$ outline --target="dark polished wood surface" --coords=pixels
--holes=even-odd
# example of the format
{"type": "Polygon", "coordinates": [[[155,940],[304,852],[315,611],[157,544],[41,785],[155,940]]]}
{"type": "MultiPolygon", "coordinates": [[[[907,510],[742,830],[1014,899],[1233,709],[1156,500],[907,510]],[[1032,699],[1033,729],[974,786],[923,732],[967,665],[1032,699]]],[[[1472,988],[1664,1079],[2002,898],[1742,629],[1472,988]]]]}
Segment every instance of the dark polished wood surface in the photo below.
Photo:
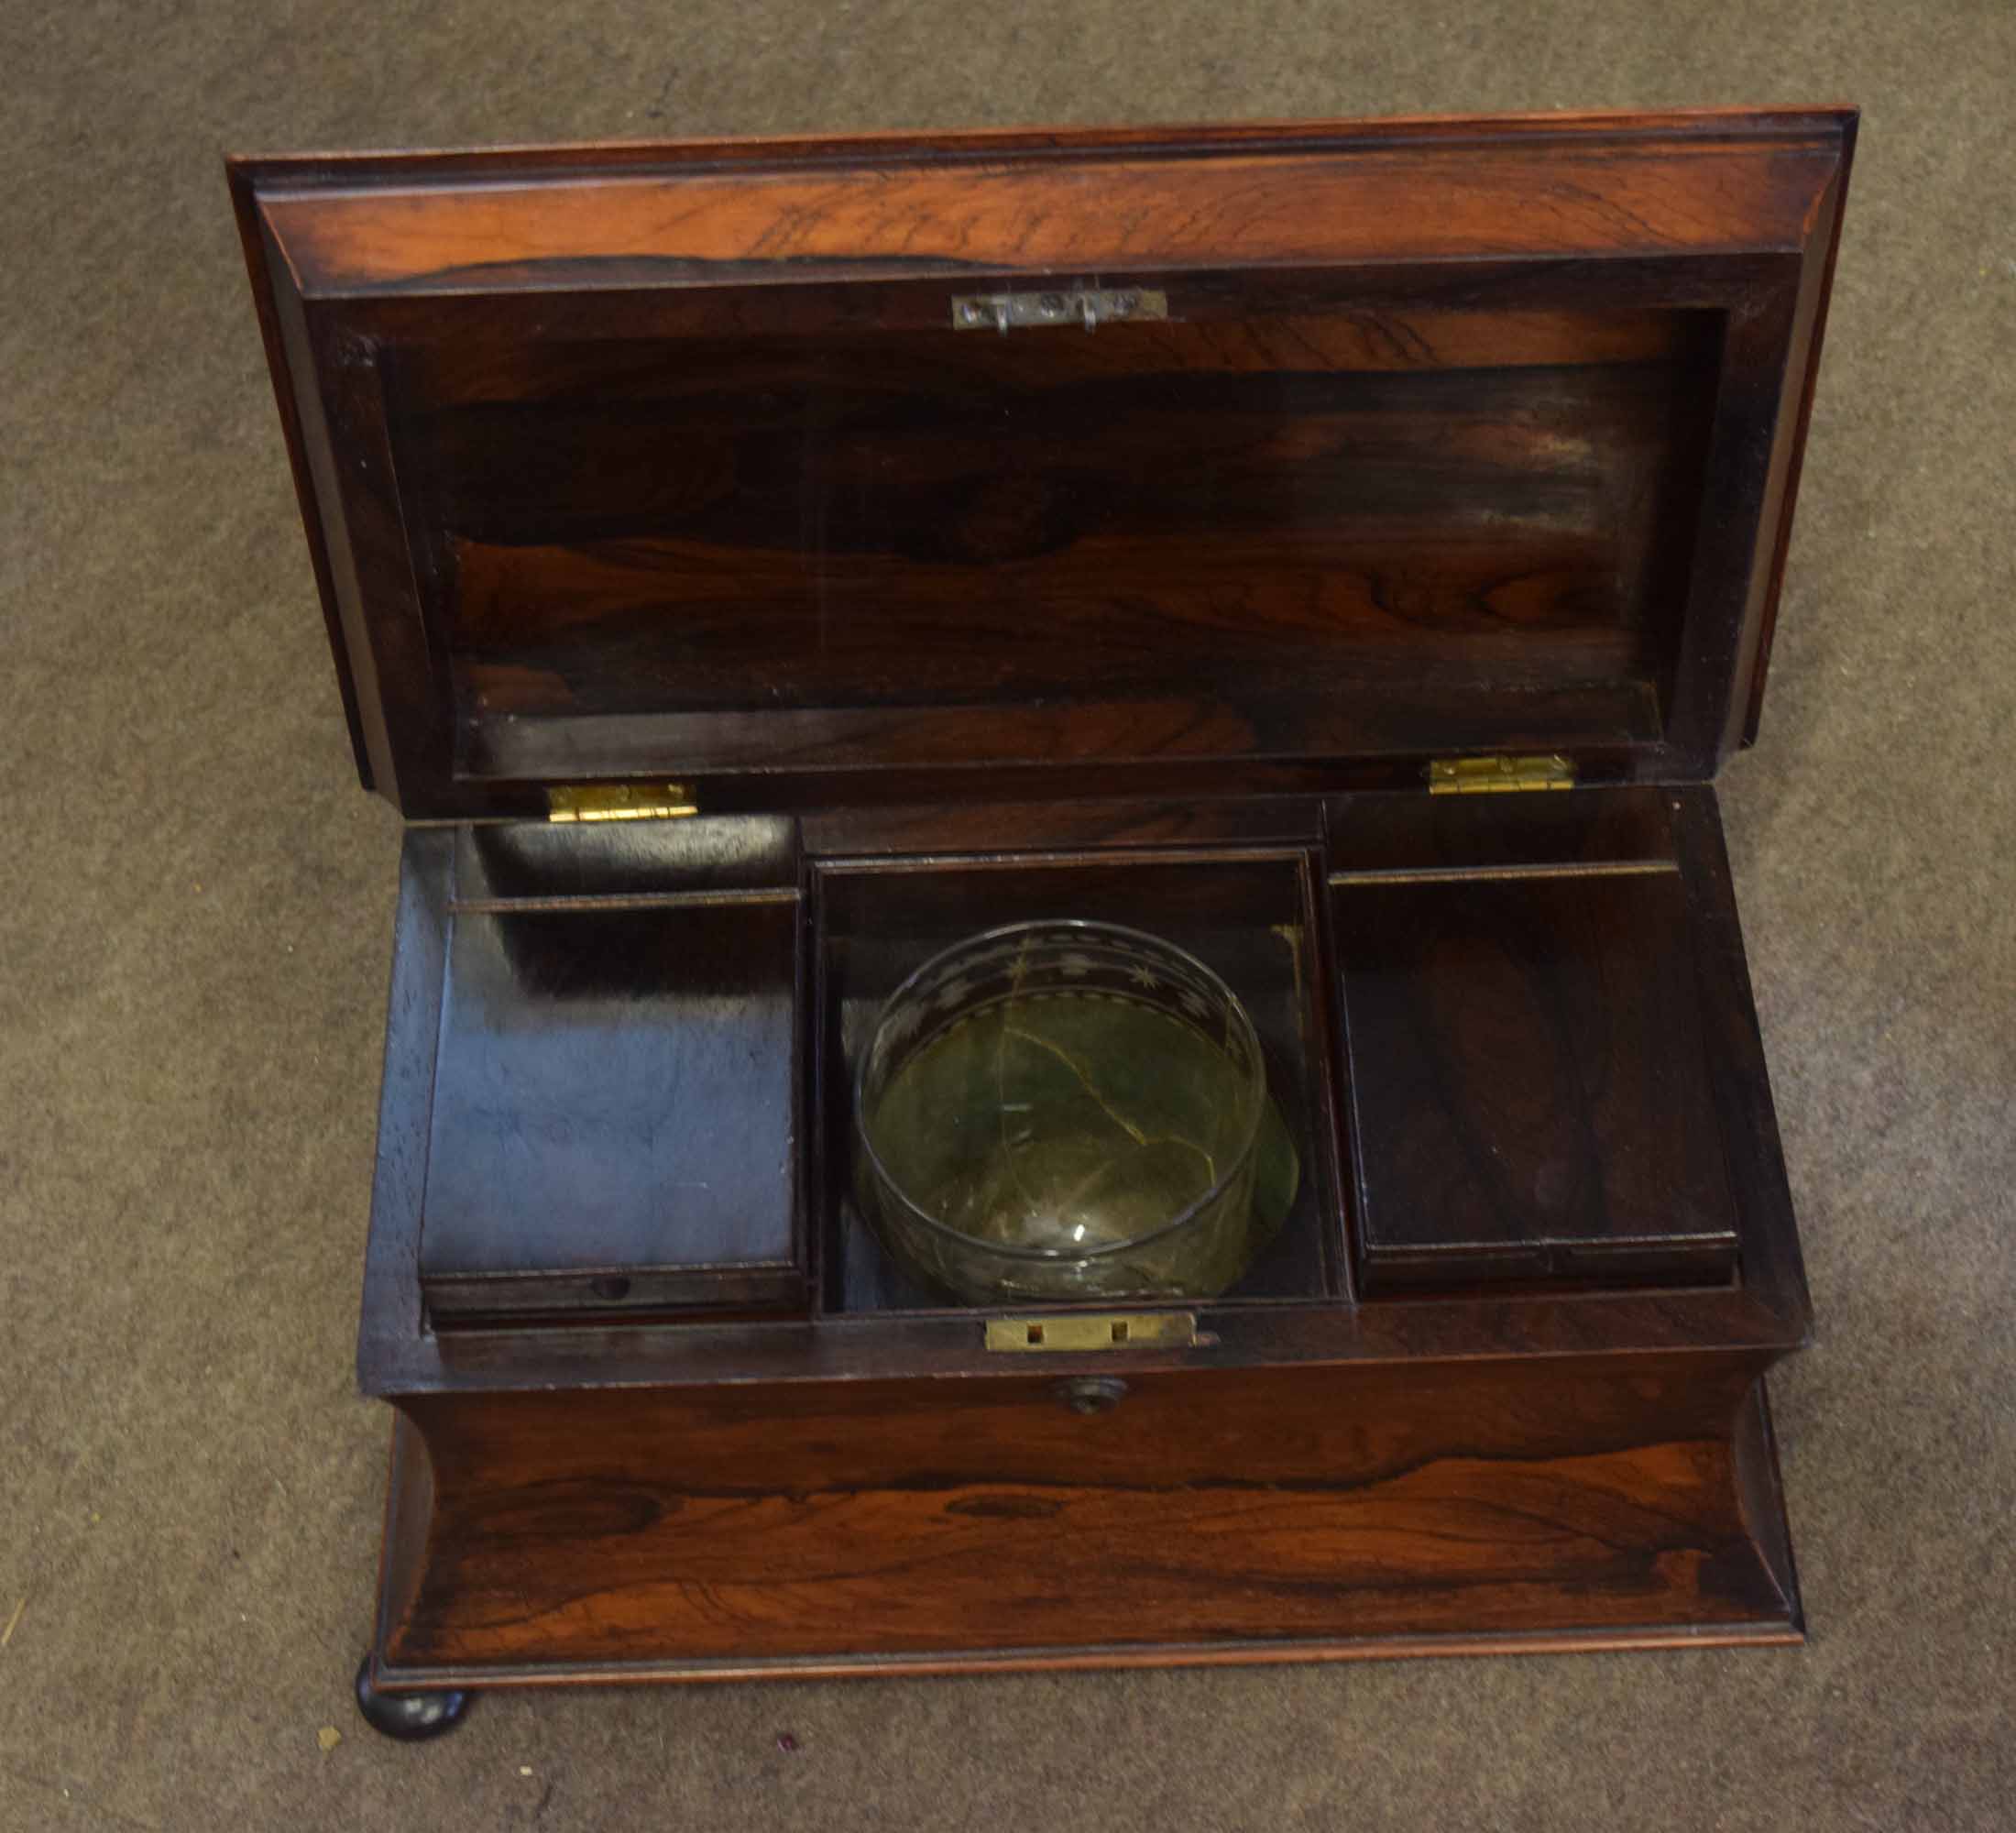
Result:
{"type": "Polygon", "coordinates": [[[1852,110],[1803,110],[234,160],[230,178],[362,775],[411,818],[401,882],[358,1373],[400,1411],[371,1686],[1797,1639],[1802,1622],[1760,1377],[1809,1334],[1809,1302],[1710,776],[1756,721],[1856,125],[1852,110]],[[1253,1006],[1304,1183],[1271,1257],[1197,1314],[1195,1339],[1013,1356],[988,1347],[987,1314],[902,1286],[845,1202],[850,1064],[878,1000],[933,949],[1018,915],[1128,922],[1201,952],[1253,1006]],[[1167,321],[955,332],[959,296],[1101,287],[1165,294],[1167,321]],[[1562,753],[1582,785],[1569,793],[1430,797],[1428,760],[1479,751],[1562,753]],[[546,827],[549,791],[608,779],[678,785],[700,819],[546,827]]]}
{"type": "Polygon", "coordinates": [[[479,154],[357,155],[241,162],[273,192],[268,209],[304,288],[383,293],[472,280],[527,284],[552,262],[612,263],[619,284],[634,263],[703,280],[713,266],[1067,267],[1092,263],[1120,272],[1145,255],[1197,265],[1223,251],[1247,259],[1606,253],[1640,239],[1685,252],[1765,247],[1833,172],[1852,110],[1649,113],[1002,133],[509,149],[479,154]],[[1423,214],[1423,193],[1437,195],[1447,214],[1423,214]],[[1087,172],[1097,178],[1097,208],[1087,208],[1087,172]]]}
{"type": "Polygon", "coordinates": [[[1672,865],[1523,869],[1516,876],[1342,874],[1332,880],[1331,907],[1351,1049],[1362,1196],[1361,1237],[1367,1287],[1521,1277],[1728,1277],[1737,1259],[1737,1219],[1711,1098],[1681,877],[1672,865]]]}
{"type": "Polygon", "coordinates": [[[427,1670],[659,1662],[668,1666],[1052,1649],[1234,1645],[1524,1630],[1755,1630],[1796,1636],[1798,1602],[1771,1551],[1778,1520],[1747,1517],[1743,1458],[1754,1363],[1644,1360],[1612,1376],[1555,1364],[1478,1364],[1404,1370],[1252,1371],[1133,1377],[1111,1410],[1088,1419],[1062,1403],[1049,1375],[961,1383],[849,1383],[789,1390],[734,1388],[439,1399],[407,1408],[428,1448],[434,1511],[424,1542],[400,1542],[381,1650],[390,1668],[427,1670]]]}
{"type": "Polygon", "coordinates": [[[704,806],[783,808],[861,800],[877,772],[910,772],[932,799],[990,795],[989,772],[1208,763],[1278,774],[1457,751],[1566,745],[1646,776],[1705,775],[1744,726],[1776,583],[1853,115],[1819,111],[1210,131],[236,162],[232,175],[362,757],[376,785],[412,816],[530,812],[544,782],[664,774],[693,780],[704,806]],[[1030,283],[1155,285],[1168,293],[1170,323],[959,334],[949,329],[954,294],[1030,283]]]}
{"type": "Polygon", "coordinates": [[[1262,1024],[1275,1091],[1303,1167],[1303,1188],[1276,1251],[1209,1310],[1213,1345],[1178,1356],[1181,1367],[1717,1345],[1794,1347],[1806,1334],[1808,1303],[1710,790],[1625,785],[1551,794],[1442,798],[1414,791],[1171,811],[1137,804],[858,811],[793,824],[737,820],[417,831],[410,838],[361,1374],[381,1393],[599,1379],[816,1378],[986,1370],[975,1319],[894,1279],[849,1205],[849,1042],[900,979],[937,949],[1003,920],[1062,912],[1167,933],[1229,972],[1262,1024]],[[655,1142],[649,1152],[561,1151],[520,1177],[494,1122],[472,1130],[455,1116],[523,1056],[526,1127],[587,1140],[625,1116],[655,1142]],[[722,1023],[799,1040],[799,1071],[765,1058],[668,1106],[650,1092],[704,1040],[672,1023],[696,1000],[722,1023]],[[569,997],[618,1002],[635,1022],[629,1059],[574,1062],[575,1007],[553,989],[600,971],[614,978],[569,997]],[[801,1258],[778,1256],[783,1186],[761,1139],[786,1142],[805,1218],[801,1258]],[[456,1018],[455,936],[466,924],[489,978],[474,1030],[456,1018]],[[447,1327],[564,1308],[607,1309],[630,1323],[564,1330],[447,1327]],[[589,928],[558,954],[493,934],[497,923],[589,928]],[[1375,1297],[1407,1279],[1436,1289],[1402,1305],[1353,1304],[1354,1268],[1375,1297]],[[713,956],[681,950],[695,922],[720,926],[713,956]],[[693,1168],[727,1153],[726,1205],[693,1168]],[[611,1216],[623,1223],[616,1259],[586,1247],[611,1216]],[[751,1309],[805,1310],[818,1326],[763,1322],[751,1309]],[[416,1278],[434,1295],[433,1329],[403,1290],[416,1278]],[[519,1287],[507,1304],[483,1269],[509,1267],[519,1287]],[[724,993],[718,971],[740,961],[761,971],[724,993]],[[628,940],[613,952],[592,941],[597,924],[628,940]],[[1520,1279],[1557,1282],[1508,1303],[1520,1279]]]}
{"type": "Polygon", "coordinates": [[[1094,335],[974,336],[948,329],[870,335],[559,346],[542,350],[537,377],[479,378],[477,400],[444,403],[402,372],[394,398],[400,477],[419,526],[441,532],[427,586],[456,678],[460,717],[483,736],[464,764],[511,771],[518,721],[678,712],[778,714],[1186,699],[1206,680],[1279,750],[1338,750],[1353,701],[1486,702],[1575,688],[1627,736],[1650,736],[1671,662],[1699,467],[1698,423],[1715,370],[1715,321],[1696,312],[1664,338],[1609,357],[1602,326],[1554,363],[1454,368],[1490,338],[1388,319],[1383,363],[1353,368],[1369,328],[1306,318],[1112,326],[1094,335]]]}

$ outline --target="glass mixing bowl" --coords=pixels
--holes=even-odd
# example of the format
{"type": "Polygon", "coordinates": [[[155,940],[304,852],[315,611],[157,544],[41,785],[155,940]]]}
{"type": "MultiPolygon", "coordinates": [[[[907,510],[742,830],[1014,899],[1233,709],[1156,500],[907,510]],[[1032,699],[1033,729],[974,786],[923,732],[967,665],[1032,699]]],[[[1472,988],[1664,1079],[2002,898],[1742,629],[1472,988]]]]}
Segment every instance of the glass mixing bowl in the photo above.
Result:
{"type": "Polygon", "coordinates": [[[1258,1246],[1254,1218],[1257,1147],[1269,1109],[1265,1058],[1243,1004],[1209,967],[1164,940],[1115,925],[1059,920],[1013,925],[970,938],[927,961],[886,1001],[859,1069],[855,1106],[858,1196],[890,1251],[913,1274],[967,1302],[1216,1294],[1239,1279],[1258,1246]]]}

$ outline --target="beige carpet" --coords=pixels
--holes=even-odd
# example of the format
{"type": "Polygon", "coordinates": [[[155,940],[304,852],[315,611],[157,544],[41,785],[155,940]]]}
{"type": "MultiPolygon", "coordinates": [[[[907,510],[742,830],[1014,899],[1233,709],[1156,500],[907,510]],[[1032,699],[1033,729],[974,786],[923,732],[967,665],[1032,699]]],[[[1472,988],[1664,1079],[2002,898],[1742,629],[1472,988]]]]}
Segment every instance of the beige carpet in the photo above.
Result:
{"type": "Polygon", "coordinates": [[[1990,1828],[2016,1819],[2016,9],[2008,1],[1633,6],[1608,0],[1373,9],[1259,0],[575,4],[71,5],[0,0],[0,805],[9,866],[0,903],[0,1828],[1990,1828]],[[398,1749],[364,1732],[346,1695],[372,1598],[386,1419],[351,1393],[352,1338],[371,1159],[398,820],[356,787],[218,161],[224,149],[841,127],[1842,99],[1867,110],[1763,737],[1726,775],[1726,818],[1822,1337],[1775,1385],[1785,1472],[1813,1634],[1806,1650],[491,1697],[444,1744],[398,1749]]]}

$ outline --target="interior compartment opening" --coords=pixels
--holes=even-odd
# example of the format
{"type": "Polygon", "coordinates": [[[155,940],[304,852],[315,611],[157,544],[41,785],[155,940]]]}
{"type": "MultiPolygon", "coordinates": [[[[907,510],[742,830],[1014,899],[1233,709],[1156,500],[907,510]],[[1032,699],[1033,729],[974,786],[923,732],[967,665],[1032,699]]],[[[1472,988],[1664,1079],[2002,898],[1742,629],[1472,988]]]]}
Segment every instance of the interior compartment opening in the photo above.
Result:
{"type": "Polygon", "coordinates": [[[804,1315],[809,1303],[807,1256],[800,1215],[800,893],[793,824],[758,821],[613,823],[588,829],[523,824],[462,829],[457,838],[422,1218],[419,1277],[435,1316],[562,1316],[589,1312],[804,1315]]]}
{"type": "Polygon", "coordinates": [[[1219,1301],[1319,1299],[1342,1290],[1343,1259],[1327,1061],[1320,1008],[1312,881],[1304,853],[975,862],[837,862],[816,867],[819,1185],[823,1191],[824,1303],[830,1312],[958,1309],[959,1301],[911,1277],[889,1253],[855,1197],[853,1107],[855,1077],[883,1002],[917,967],[953,944],[1010,923],[1075,917],[1145,931],[1194,955],[1220,977],[1244,1005],[1261,1042],[1270,1090],[1300,1172],[1274,1237],[1219,1301]]]}
{"type": "Polygon", "coordinates": [[[1371,1299],[1405,1291],[1584,1284],[1608,1287],[1729,1282],[1738,1267],[1738,1218],[1711,1084],[1687,886],[1668,825],[1668,799],[1655,788],[1623,788],[1524,797],[1358,797],[1332,810],[1328,896],[1349,1066],[1360,1288],[1371,1299]]]}

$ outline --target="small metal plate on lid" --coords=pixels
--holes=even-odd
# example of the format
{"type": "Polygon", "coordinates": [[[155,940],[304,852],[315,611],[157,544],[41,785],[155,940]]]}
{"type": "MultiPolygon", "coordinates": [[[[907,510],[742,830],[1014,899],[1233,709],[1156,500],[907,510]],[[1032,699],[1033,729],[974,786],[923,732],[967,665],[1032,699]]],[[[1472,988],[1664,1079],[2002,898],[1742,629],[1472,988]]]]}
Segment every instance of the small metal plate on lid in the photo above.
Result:
{"type": "Polygon", "coordinates": [[[1012,328],[1080,325],[1088,332],[1111,322],[1164,321],[1169,316],[1166,291],[1137,288],[1062,288],[1033,292],[1011,292],[956,296],[952,302],[952,324],[959,330],[994,329],[1004,335],[1012,328]]]}

